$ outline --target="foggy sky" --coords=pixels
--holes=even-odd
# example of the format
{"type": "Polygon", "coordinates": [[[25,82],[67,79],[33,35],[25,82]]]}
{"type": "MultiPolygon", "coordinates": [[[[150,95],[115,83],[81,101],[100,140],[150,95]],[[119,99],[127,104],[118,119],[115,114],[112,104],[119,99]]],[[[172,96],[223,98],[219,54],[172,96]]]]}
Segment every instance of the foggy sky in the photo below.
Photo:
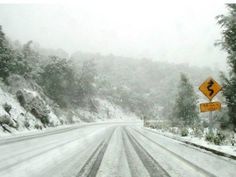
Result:
{"type": "Polygon", "coordinates": [[[69,1],[61,1],[57,4],[13,4],[9,5],[5,4],[0,4],[0,25],[2,25],[4,32],[13,40],[18,40],[24,43],[30,40],[37,42],[43,47],[56,49],[61,48],[71,53],[78,51],[105,54],[109,54],[139,58],[147,58],[175,63],[190,63],[191,65],[217,67],[224,70],[226,63],[226,54],[217,47],[214,46],[215,41],[220,38],[220,29],[216,22],[215,16],[226,12],[224,3],[190,3],[187,1],[179,1],[180,3],[157,3],[157,1],[152,1],[144,0],[140,1],[130,0],[121,0],[117,1],[109,0],[102,0],[96,1],[88,0],[86,1],[76,1],[77,3],[69,1]]]}

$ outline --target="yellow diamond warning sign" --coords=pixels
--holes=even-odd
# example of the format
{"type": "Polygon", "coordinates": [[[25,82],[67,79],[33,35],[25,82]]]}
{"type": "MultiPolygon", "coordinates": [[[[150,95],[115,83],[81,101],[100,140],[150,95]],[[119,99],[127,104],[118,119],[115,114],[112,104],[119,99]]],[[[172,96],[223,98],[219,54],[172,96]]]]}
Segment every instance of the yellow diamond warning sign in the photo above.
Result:
{"type": "Polygon", "coordinates": [[[210,77],[200,85],[199,89],[209,100],[213,100],[211,99],[223,88],[212,78],[210,77]]]}
{"type": "Polygon", "coordinates": [[[211,102],[209,103],[201,103],[200,106],[200,111],[203,112],[207,112],[211,111],[220,110],[221,108],[221,103],[219,102],[211,102]]]}

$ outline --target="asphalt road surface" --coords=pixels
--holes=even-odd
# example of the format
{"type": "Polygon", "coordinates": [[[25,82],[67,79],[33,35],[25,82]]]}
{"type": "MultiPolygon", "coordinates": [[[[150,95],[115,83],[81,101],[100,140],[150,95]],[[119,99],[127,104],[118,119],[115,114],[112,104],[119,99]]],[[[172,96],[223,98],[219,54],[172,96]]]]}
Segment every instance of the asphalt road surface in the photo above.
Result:
{"type": "Polygon", "coordinates": [[[214,154],[163,136],[147,129],[142,128],[141,124],[135,123],[104,123],[81,126],[74,126],[43,133],[0,139],[0,177],[96,177],[167,177],[171,176],[176,177],[198,177],[205,176],[236,177],[236,161],[228,158],[218,156],[214,154]]]}

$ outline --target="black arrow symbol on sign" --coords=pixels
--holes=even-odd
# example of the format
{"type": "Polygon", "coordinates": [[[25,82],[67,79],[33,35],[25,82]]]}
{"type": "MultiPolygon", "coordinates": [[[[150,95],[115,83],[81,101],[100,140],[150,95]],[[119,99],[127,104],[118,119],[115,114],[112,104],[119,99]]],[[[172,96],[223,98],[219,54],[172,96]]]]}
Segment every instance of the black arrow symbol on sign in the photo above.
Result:
{"type": "Polygon", "coordinates": [[[209,96],[212,96],[214,92],[214,90],[210,87],[212,87],[214,83],[213,80],[210,80],[208,83],[208,84],[207,88],[210,93],[209,96]]]}

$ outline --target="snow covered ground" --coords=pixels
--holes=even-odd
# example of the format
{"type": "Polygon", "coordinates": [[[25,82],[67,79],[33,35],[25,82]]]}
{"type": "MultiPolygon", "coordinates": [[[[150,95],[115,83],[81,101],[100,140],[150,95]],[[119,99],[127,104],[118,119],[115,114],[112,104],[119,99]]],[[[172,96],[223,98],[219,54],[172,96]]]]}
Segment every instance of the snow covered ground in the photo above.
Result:
{"type": "Polygon", "coordinates": [[[78,109],[77,111],[78,117],[75,117],[74,120],[76,123],[79,117],[79,120],[85,120],[98,121],[107,121],[112,120],[112,121],[116,120],[121,121],[119,120],[132,121],[137,120],[138,118],[134,113],[128,112],[124,112],[120,106],[113,104],[110,102],[104,99],[97,98],[96,100],[97,102],[97,107],[96,105],[97,112],[92,112],[88,110],[82,109],[78,109]]]}
{"type": "Polygon", "coordinates": [[[0,139],[0,177],[7,177],[14,176],[21,177],[44,176],[57,177],[94,176],[103,177],[129,177],[133,176],[142,177],[170,176],[177,177],[189,177],[210,176],[229,177],[236,176],[236,161],[228,158],[224,158],[166,137],[150,130],[142,128],[141,122],[125,122],[113,123],[110,122],[106,123],[100,123],[88,124],[84,126],[67,128],[66,131],[64,129],[56,130],[42,136],[39,134],[26,136],[22,139],[21,135],[13,139],[9,138],[0,139]]]}
{"type": "MultiPolygon", "coordinates": [[[[19,131],[35,130],[35,125],[42,125],[41,121],[35,117],[29,112],[23,108],[17,100],[15,96],[5,91],[0,87],[0,117],[8,116],[6,117],[12,122],[15,127],[17,126],[17,128],[10,127],[6,125],[9,130],[13,133],[17,133],[19,131]],[[3,106],[5,104],[11,105],[11,109],[9,113],[6,112],[3,106]],[[25,126],[27,122],[28,126],[25,126]]],[[[30,94],[32,97],[32,99],[37,97],[43,101],[43,102],[47,107],[50,112],[49,115],[49,120],[56,126],[60,124],[59,119],[54,113],[50,107],[45,103],[37,92],[25,89],[24,89],[26,93],[30,94]]],[[[5,133],[1,127],[0,128],[0,133],[3,137],[5,133]]]]}
{"type": "Polygon", "coordinates": [[[202,138],[195,137],[190,135],[185,137],[179,136],[181,135],[173,134],[173,133],[158,129],[152,129],[146,128],[152,131],[168,137],[181,141],[186,141],[198,145],[212,149],[228,154],[236,156],[236,146],[228,145],[215,145],[207,141],[202,137],[202,138]]]}

